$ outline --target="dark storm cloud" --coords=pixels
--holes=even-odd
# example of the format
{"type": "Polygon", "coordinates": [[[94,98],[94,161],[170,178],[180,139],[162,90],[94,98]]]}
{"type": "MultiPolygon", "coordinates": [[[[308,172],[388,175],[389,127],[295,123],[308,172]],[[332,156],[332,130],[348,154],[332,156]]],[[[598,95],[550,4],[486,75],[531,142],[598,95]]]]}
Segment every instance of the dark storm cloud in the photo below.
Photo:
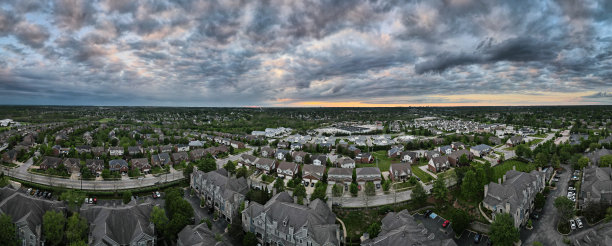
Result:
{"type": "MultiPolygon", "coordinates": [[[[0,64],[1,92],[10,91],[27,98],[37,94],[62,103],[58,95],[64,93],[94,102],[110,99],[133,103],[175,105],[273,105],[277,99],[294,101],[363,101],[367,103],[461,103],[431,95],[499,93],[572,92],[594,93],[612,90],[612,3],[605,0],[565,1],[537,1],[433,0],[429,1],[273,0],[248,1],[238,0],[125,1],[121,0],[57,0],[50,2],[11,0],[0,7],[0,40],[3,44],[0,64]],[[121,90],[120,96],[111,96],[121,90]]],[[[607,94],[602,97],[583,97],[594,102],[609,102],[607,94]]]]}

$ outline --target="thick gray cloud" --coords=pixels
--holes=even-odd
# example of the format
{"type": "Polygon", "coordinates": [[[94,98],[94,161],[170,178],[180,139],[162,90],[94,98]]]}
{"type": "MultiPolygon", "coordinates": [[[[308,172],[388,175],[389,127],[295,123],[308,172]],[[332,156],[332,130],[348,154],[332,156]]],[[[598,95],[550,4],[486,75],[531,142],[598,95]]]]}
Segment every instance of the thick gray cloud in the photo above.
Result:
{"type": "Polygon", "coordinates": [[[3,98],[0,102],[38,103],[101,104],[205,105],[211,106],[260,105],[280,105],[284,102],[329,101],[339,102],[356,101],[372,104],[417,103],[478,103],[479,99],[442,98],[438,95],[513,94],[578,93],[582,102],[611,103],[606,92],[612,90],[612,4],[605,0],[563,1],[534,1],[434,0],[430,1],[266,0],[255,1],[233,0],[130,1],[116,0],[59,0],[45,2],[29,1],[5,1],[0,7],[0,51],[3,58],[0,64],[0,92],[11,92],[12,98],[3,98]],[[72,102],[61,95],[68,95],[72,102]]]}

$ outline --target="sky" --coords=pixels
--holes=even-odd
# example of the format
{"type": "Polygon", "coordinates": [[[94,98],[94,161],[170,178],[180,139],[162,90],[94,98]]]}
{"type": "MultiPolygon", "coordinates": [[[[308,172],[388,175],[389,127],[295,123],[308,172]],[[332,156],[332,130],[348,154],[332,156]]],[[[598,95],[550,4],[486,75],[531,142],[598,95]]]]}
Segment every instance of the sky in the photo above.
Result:
{"type": "Polygon", "coordinates": [[[212,0],[194,1],[64,0],[48,1],[26,0],[0,0],[0,104],[69,105],[183,106],[346,107],[525,105],[557,105],[612,104],[612,0],[555,1],[549,0],[430,0],[424,1],[286,0],[254,1],[212,0]]]}

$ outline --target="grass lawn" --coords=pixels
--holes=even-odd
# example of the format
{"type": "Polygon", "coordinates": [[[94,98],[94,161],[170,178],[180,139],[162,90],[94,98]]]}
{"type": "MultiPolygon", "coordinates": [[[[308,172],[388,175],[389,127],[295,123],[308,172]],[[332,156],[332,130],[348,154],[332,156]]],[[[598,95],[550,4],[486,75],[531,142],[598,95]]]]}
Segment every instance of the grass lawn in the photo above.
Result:
{"type": "Polygon", "coordinates": [[[508,147],[503,150],[511,151],[514,151],[515,150],[517,146],[512,146],[514,147],[508,147]]]}
{"type": "Polygon", "coordinates": [[[238,149],[234,149],[234,151],[233,155],[237,155],[241,153],[246,152],[252,149],[248,148],[240,148],[238,149]]]}
{"type": "Polygon", "coordinates": [[[3,166],[10,167],[12,167],[10,168],[15,167],[19,165],[12,163],[2,162],[1,165],[3,166]]]}
{"type": "Polygon", "coordinates": [[[394,162],[398,162],[399,164],[400,160],[397,158],[389,158],[387,155],[387,151],[383,150],[378,151],[372,153],[372,154],[375,159],[374,164],[376,164],[376,160],[378,160],[378,165],[381,171],[388,171],[391,163],[394,162]]]}
{"type": "Polygon", "coordinates": [[[512,160],[507,160],[500,164],[493,167],[492,166],[493,172],[493,179],[495,183],[499,178],[502,178],[505,173],[510,170],[512,170],[513,166],[516,166],[516,170],[518,171],[525,172],[529,172],[533,170],[535,170],[535,166],[532,164],[528,164],[520,161],[512,160]]]}
{"type": "Polygon", "coordinates": [[[412,187],[413,185],[409,184],[411,183],[407,181],[405,182],[401,182],[393,183],[393,188],[396,190],[400,189],[404,189],[412,187]]]}
{"type": "Polygon", "coordinates": [[[422,170],[417,166],[411,166],[412,171],[416,176],[420,178],[422,182],[426,183],[432,181],[434,178],[430,175],[424,171],[422,170]]]}
{"type": "Polygon", "coordinates": [[[535,145],[543,141],[543,139],[534,139],[528,143],[531,145],[529,146],[534,145],[535,145]]]}
{"type": "Polygon", "coordinates": [[[377,209],[361,209],[363,210],[351,211],[341,210],[335,212],[338,217],[343,221],[346,227],[347,231],[347,241],[355,242],[359,242],[359,238],[367,229],[369,225],[382,220],[383,216],[378,213],[377,209]]]}
{"type": "Polygon", "coordinates": [[[538,134],[534,135],[530,135],[533,137],[541,138],[545,138],[548,134],[538,134]]]}

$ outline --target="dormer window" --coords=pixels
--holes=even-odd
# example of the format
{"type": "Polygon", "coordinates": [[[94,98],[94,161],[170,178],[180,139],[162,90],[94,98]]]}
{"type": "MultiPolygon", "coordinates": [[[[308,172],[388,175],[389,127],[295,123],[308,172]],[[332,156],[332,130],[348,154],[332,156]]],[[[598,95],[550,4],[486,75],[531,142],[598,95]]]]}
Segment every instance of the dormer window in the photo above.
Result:
{"type": "Polygon", "coordinates": [[[283,226],[286,226],[287,224],[287,220],[285,220],[287,219],[283,220],[283,226]]]}

